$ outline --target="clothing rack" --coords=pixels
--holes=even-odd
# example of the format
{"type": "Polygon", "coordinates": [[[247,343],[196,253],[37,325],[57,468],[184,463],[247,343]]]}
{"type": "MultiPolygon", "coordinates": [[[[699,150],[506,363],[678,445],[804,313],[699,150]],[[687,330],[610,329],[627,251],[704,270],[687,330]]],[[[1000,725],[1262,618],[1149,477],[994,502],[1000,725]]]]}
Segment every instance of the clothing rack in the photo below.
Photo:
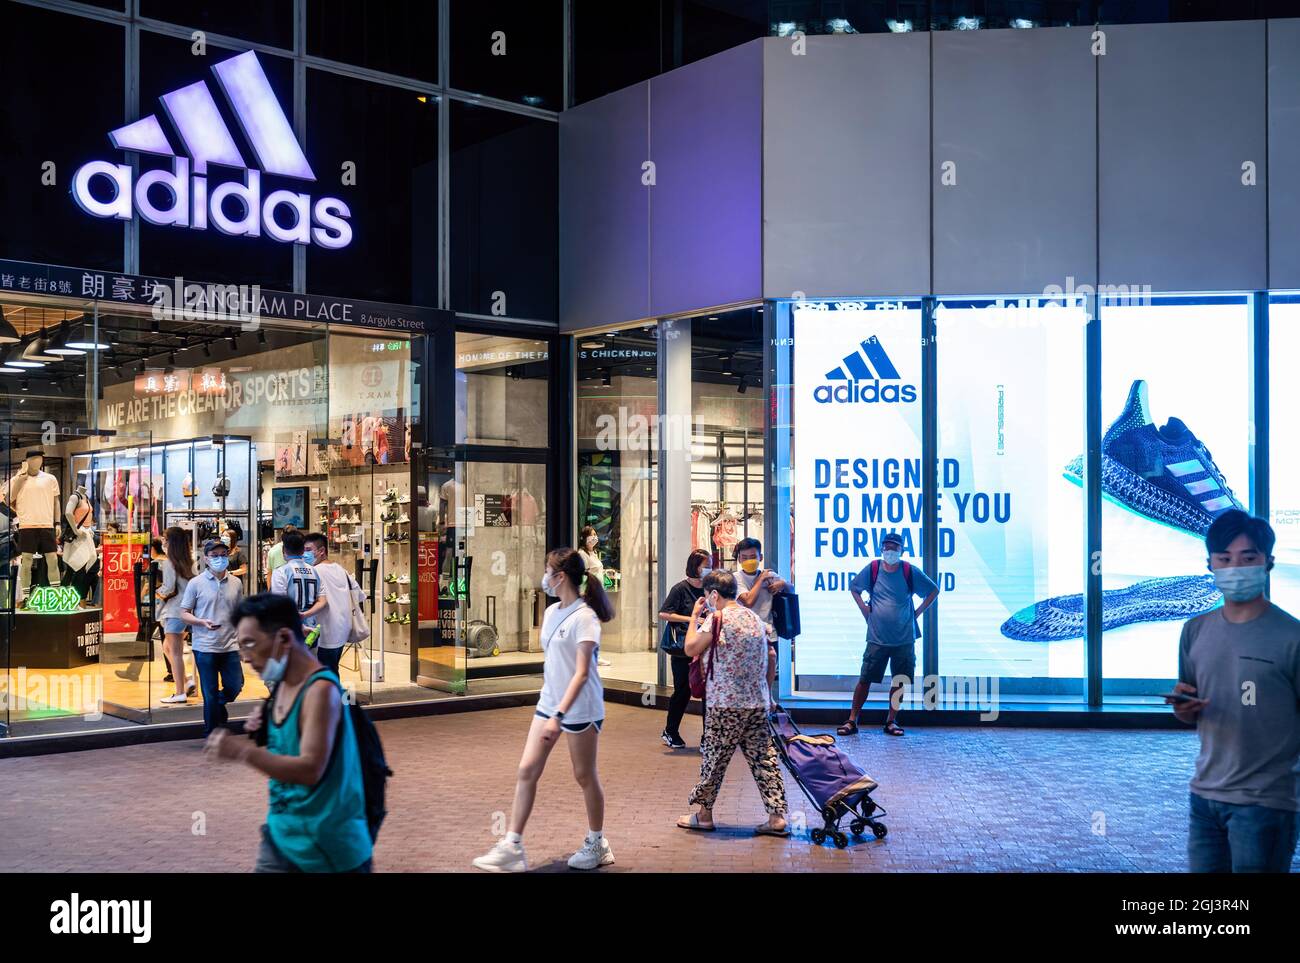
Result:
{"type": "MultiPolygon", "coordinates": [[[[763,446],[761,429],[704,426],[694,431],[692,449],[697,459],[691,464],[692,520],[696,510],[701,509],[709,516],[710,530],[721,511],[730,509],[740,529],[740,536],[762,535],[761,513],[764,505],[763,478],[763,446]],[[757,523],[751,521],[757,514],[760,518],[757,523]]],[[[718,563],[733,561],[734,555],[728,546],[718,546],[711,537],[709,547],[718,563]]]]}

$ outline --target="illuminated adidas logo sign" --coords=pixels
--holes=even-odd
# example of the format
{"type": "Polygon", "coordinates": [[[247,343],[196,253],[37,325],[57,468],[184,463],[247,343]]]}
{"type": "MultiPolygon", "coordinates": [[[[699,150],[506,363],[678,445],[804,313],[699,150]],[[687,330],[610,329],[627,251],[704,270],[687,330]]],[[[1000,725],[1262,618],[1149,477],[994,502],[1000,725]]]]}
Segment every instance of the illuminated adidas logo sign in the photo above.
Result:
{"type": "Polygon", "coordinates": [[[826,381],[839,383],[818,385],[813,392],[814,400],[820,404],[885,403],[902,403],[915,402],[917,398],[915,385],[901,383],[902,377],[877,337],[873,336],[861,342],[859,349],[844,358],[842,364],[826,374],[826,381]]]}
{"type": "Polygon", "coordinates": [[[210,224],[222,233],[234,236],[268,236],[278,241],[340,249],[351,244],[350,210],[344,200],[279,189],[261,197],[261,172],[308,181],[317,180],[254,52],[250,51],[214,64],[212,70],[261,169],[249,168],[207,85],[203,80],[161,96],[166,116],[179,136],[187,156],[177,155],[155,114],[110,132],[109,139],[117,149],[173,157],[172,168],[146,171],[132,184],[131,166],[96,159],[81,166],[74,175],[71,192],[78,205],[91,216],[129,220],[137,214],[150,224],[205,230],[210,224]],[[208,164],[244,170],[244,180],[222,182],[209,190],[208,164]],[[109,199],[96,198],[90,187],[103,180],[113,187],[109,199]],[[160,207],[149,194],[159,188],[167,192],[166,202],[160,207]],[[231,199],[238,203],[238,217],[229,213],[231,199]]]}

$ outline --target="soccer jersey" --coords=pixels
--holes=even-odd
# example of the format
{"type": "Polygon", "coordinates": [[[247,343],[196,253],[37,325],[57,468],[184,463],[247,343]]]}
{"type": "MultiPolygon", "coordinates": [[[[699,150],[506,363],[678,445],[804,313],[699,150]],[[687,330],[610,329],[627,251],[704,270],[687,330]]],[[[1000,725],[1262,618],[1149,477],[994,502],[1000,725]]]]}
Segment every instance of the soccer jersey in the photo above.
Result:
{"type": "MultiPolygon", "coordinates": [[[[302,558],[287,559],[285,564],[273,572],[271,578],[271,592],[288,596],[294,603],[301,614],[317,603],[321,593],[321,581],[313,566],[307,564],[302,558]]],[[[317,625],[317,616],[302,619],[305,627],[311,627],[317,625]]]]}

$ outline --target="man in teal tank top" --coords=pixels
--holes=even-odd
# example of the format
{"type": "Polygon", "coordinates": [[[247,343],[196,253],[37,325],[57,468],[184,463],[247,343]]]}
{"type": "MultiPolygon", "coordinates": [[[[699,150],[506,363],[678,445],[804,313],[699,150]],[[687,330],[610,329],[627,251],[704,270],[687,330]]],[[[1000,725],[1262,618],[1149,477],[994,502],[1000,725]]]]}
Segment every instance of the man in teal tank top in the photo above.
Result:
{"type": "Polygon", "coordinates": [[[269,777],[269,809],[254,872],[371,872],[372,844],[365,813],[365,793],[358,750],[349,715],[343,703],[338,677],[317,661],[305,645],[301,617],[288,596],[261,593],[245,599],[235,611],[234,620],[240,657],[257,671],[274,694],[267,719],[259,706],[244,724],[247,733],[266,727],[266,747],[222,729],[214,730],[204,749],[211,758],[244,762],[269,777]]]}

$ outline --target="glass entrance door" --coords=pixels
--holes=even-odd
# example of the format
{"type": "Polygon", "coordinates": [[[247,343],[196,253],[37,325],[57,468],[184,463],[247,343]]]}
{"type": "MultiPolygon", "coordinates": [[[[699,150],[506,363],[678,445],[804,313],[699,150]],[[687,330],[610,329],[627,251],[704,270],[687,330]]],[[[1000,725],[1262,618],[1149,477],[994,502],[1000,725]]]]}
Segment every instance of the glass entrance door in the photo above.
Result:
{"type": "Polygon", "coordinates": [[[546,554],[546,465],[542,463],[516,463],[473,461],[459,464],[459,479],[450,503],[456,520],[455,567],[445,580],[455,587],[441,592],[440,604],[454,604],[458,639],[463,639],[466,675],[470,694],[540,687],[543,657],[540,641],[541,620],[549,600],[540,589],[546,554]]]}

